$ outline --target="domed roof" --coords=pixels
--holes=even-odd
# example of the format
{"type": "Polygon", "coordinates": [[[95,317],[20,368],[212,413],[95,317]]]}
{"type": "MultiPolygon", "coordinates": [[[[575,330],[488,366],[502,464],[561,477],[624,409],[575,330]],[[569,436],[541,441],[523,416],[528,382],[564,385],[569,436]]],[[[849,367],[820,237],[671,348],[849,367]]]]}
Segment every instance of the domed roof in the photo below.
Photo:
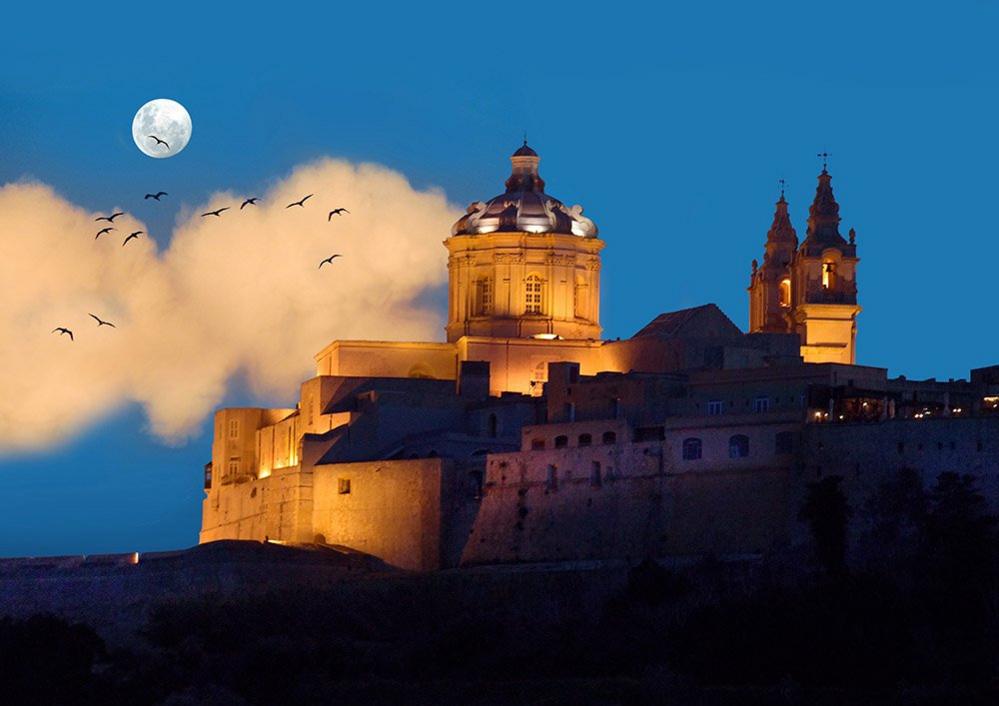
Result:
{"type": "Polygon", "coordinates": [[[545,183],[538,173],[539,156],[526,142],[511,156],[512,172],[506,183],[506,191],[486,202],[478,201],[469,205],[466,214],[452,226],[452,235],[473,235],[498,232],[557,233],[585,237],[597,237],[598,230],[593,221],[583,215],[583,209],[578,204],[570,207],[544,192],[545,183]]]}

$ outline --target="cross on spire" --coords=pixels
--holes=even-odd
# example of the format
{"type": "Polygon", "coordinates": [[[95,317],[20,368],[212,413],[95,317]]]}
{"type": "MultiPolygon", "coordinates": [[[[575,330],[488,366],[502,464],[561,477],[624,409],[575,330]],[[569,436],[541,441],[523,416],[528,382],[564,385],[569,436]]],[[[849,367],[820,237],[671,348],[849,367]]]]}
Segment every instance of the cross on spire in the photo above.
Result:
{"type": "Polygon", "coordinates": [[[817,154],[818,157],[822,158],[823,162],[823,171],[827,171],[827,166],[828,158],[832,155],[825,151],[817,154]]]}
{"type": "Polygon", "coordinates": [[[780,193],[780,198],[783,199],[785,195],[786,181],[782,178],[777,181],[779,187],[780,193]]]}

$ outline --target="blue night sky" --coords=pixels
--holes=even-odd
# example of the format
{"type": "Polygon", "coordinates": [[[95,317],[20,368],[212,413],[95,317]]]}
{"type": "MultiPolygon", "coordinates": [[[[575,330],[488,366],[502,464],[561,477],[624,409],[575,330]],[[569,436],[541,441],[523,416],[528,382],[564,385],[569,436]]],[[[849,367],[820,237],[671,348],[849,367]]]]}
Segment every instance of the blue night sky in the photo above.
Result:
{"type": "MultiPolygon", "coordinates": [[[[857,228],[860,302],[858,361],[912,377],[964,377],[970,368],[999,362],[999,329],[993,324],[999,228],[992,219],[999,157],[995,3],[842,3],[684,3],[674,7],[618,3],[587,9],[576,3],[430,7],[274,6],[262,14],[241,4],[226,8],[172,3],[161,11],[129,4],[110,9],[6,9],[0,60],[0,184],[28,177],[46,182],[71,201],[96,211],[120,204],[136,189],[163,189],[196,204],[218,189],[259,190],[320,154],[382,163],[405,174],[418,187],[439,185],[458,206],[499,193],[523,131],[540,154],[549,192],[569,203],[583,203],[608,245],[604,253],[602,319],[606,337],[629,336],[660,312],[715,301],[739,326],[746,326],[749,265],[761,252],[781,177],[786,178],[793,217],[800,238],[821,163],[816,153],[827,149],[844,232],[857,228]],[[137,107],[157,96],[178,99],[192,114],[195,135],[184,153],[168,160],[147,159],[131,143],[130,122],[137,107]]],[[[210,429],[180,448],[149,436],[141,407],[129,405],[58,448],[0,458],[0,556],[167,549],[195,544],[200,518],[201,466],[210,459],[210,429]]],[[[182,200],[178,198],[147,220],[154,236],[169,233],[182,200]]],[[[224,403],[287,403],[289,399],[256,399],[233,383],[224,403]]]]}

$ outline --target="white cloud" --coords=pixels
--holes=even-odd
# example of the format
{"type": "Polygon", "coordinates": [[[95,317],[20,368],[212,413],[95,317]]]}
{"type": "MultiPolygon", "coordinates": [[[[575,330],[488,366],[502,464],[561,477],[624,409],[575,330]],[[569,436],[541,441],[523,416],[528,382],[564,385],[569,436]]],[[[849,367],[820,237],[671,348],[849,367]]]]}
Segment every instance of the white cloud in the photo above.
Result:
{"type": "Polygon", "coordinates": [[[237,209],[247,194],[219,193],[182,216],[165,251],[158,253],[154,241],[143,237],[121,246],[126,233],[147,228],[128,213],[113,223],[117,230],[94,241],[96,214],[71,204],[42,183],[18,183],[0,187],[0,451],[41,448],[73,436],[131,400],[144,404],[153,433],[169,441],[183,440],[223,398],[228,381],[241,372],[258,394],[284,396],[312,372],[312,355],[335,338],[434,340],[441,334],[439,314],[414,304],[420,293],[446,280],[446,253],[440,243],[460,214],[439,191],[416,191],[401,174],[378,165],[326,159],[300,167],[266,193],[256,206],[237,209]],[[233,207],[219,218],[200,218],[199,213],[227,205],[233,207]],[[49,332],[58,325],[74,330],[75,342],[49,332]],[[117,329],[98,328],[89,311],[117,324],[117,329]],[[284,208],[308,193],[317,194],[302,208],[284,208]],[[327,212],[338,205],[351,210],[327,223],[327,212]],[[319,261],[335,252],[344,256],[318,270],[319,261]]]}

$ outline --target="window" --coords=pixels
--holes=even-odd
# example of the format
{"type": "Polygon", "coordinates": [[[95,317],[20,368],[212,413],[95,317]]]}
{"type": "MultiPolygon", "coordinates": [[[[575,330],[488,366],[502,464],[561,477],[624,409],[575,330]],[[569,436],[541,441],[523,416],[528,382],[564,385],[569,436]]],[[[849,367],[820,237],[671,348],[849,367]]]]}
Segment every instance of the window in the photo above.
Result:
{"type": "Polygon", "coordinates": [[[702,442],[700,438],[691,437],[684,440],[682,446],[682,458],[685,460],[697,460],[702,458],[702,442]]]}
{"type": "Polygon", "coordinates": [[[475,315],[480,316],[487,316],[492,314],[493,302],[493,293],[492,280],[488,278],[477,279],[475,290],[475,315]]]}
{"type": "Polygon", "coordinates": [[[240,468],[240,458],[231,458],[228,462],[227,475],[230,480],[234,479],[238,476],[240,468]]]}
{"type": "Polygon", "coordinates": [[[708,402],[708,414],[713,416],[722,414],[724,405],[723,401],[719,400],[712,400],[708,402]]]}
{"type": "Polygon", "coordinates": [[[543,450],[545,447],[545,440],[541,438],[534,438],[531,443],[531,450],[543,450]]]}
{"type": "Polygon", "coordinates": [[[556,449],[566,448],[568,443],[568,437],[564,435],[560,435],[555,438],[554,443],[556,449]]]}
{"type": "Polygon", "coordinates": [[[794,434],[790,431],[777,432],[775,439],[775,454],[786,454],[793,453],[794,449],[794,434]]]}
{"type": "Polygon", "coordinates": [[[207,489],[211,488],[212,484],[212,471],[213,467],[211,462],[204,465],[204,488],[207,489]]]}
{"type": "Polygon", "coordinates": [[[525,314],[542,314],[543,309],[542,306],[543,283],[540,277],[536,275],[530,275],[525,282],[525,314]]]}
{"type": "Polygon", "coordinates": [[[557,469],[555,465],[547,465],[546,482],[545,486],[547,490],[557,490],[557,469]]]}
{"type": "Polygon", "coordinates": [[[351,480],[348,478],[338,478],[338,494],[342,495],[351,494],[351,480]]]}
{"type": "Polygon", "coordinates": [[[239,419],[230,419],[228,423],[228,436],[230,439],[234,439],[238,438],[239,434],[239,419]]]}
{"type": "Polygon", "coordinates": [[[764,413],[769,411],[770,407],[770,397],[756,397],[753,402],[753,411],[756,413],[764,413]]]}
{"type": "Polygon", "coordinates": [[[791,303],[791,279],[785,278],[780,282],[779,297],[779,303],[781,307],[790,307],[791,303]]]}
{"type": "Polygon", "coordinates": [[[822,286],[826,289],[833,288],[835,285],[835,263],[827,262],[823,263],[822,276],[822,286]]]}
{"type": "Polygon", "coordinates": [[[578,441],[578,446],[583,447],[590,446],[592,442],[592,435],[588,433],[584,433],[579,436],[578,441]]]}
{"type": "Polygon", "coordinates": [[[749,440],[748,436],[741,434],[730,436],[729,445],[729,458],[741,458],[748,457],[749,453],[749,440]]]}
{"type": "Polygon", "coordinates": [[[601,474],[601,465],[599,461],[593,461],[591,466],[590,483],[591,487],[600,487],[602,483],[601,474]]]}
{"type": "Polygon", "coordinates": [[[605,445],[609,445],[616,444],[616,433],[613,431],[608,431],[603,433],[602,438],[602,443],[605,445]]]}

